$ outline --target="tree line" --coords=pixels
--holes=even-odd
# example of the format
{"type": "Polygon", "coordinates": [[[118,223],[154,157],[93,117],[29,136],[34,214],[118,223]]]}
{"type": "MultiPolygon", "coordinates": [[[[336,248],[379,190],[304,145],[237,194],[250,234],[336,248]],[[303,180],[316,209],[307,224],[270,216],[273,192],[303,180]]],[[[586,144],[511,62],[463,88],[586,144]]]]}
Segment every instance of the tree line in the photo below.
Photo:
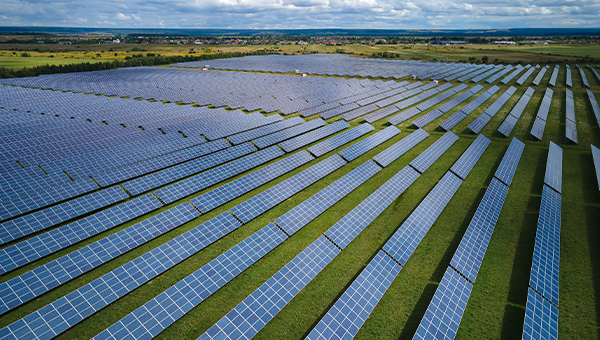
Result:
{"type": "Polygon", "coordinates": [[[222,52],[211,54],[176,56],[150,56],[133,58],[125,60],[118,60],[95,63],[77,63],[65,65],[44,65],[32,67],[26,67],[22,69],[11,69],[0,66],[0,79],[11,78],[36,76],[44,74],[49,74],[92,71],[107,70],[125,67],[147,66],[164,65],[183,62],[210,60],[229,58],[235,58],[253,55],[265,55],[271,53],[267,51],[254,51],[252,52],[222,52]]]}

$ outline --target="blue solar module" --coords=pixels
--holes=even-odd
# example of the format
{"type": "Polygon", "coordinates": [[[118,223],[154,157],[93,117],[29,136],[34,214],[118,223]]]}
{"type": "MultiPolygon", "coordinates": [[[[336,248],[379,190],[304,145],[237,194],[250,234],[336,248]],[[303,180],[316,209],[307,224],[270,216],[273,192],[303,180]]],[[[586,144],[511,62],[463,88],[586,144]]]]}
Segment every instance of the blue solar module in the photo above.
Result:
{"type": "Polygon", "coordinates": [[[484,112],[475,119],[468,127],[469,130],[474,133],[479,133],[484,126],[494,117],[490,116],[484,112]]]}
{"type": "Polygon", "coordinates": [[[259,138],[252,141],[258,148],[262,149],[272,145],[304,133],[310,131],[327,124],[323,119],[319,118],[276,132],[259,138]]]}
{"type": "Polygon", "coordinates": [[[590,88],[590,85],[586,75],[583,68],[582,68],[578,65],[576,65],[579,70],[582,80],[583,83],[585,87],[590,88]]]}
{"type": "Polygon", "coordinates": [[[419,173],[408,166],[400,171],[381,186],[341,219],[333,226],[325,232],[325,235],[343,249],[382,212],[396,199],[419,177],[419,173]]]}
{"type": "Polygon", "coordinates": [[[532,83],[537,86],[538,85],[539,85],[543,77],[547,71],[549,67],[547,64],[546,66],[542,68],[538,74],[537,74],[532,83]]]}
{"type": "Polygon", "coordinates": [[[563,151],[561,147],[552,142],[550,142],[549,150],[546,167],[544,183],[560,193],[562,192],[562,171],[563,151]]]}
{"type": "Polygon", "coordinates": [[[327,125],[312,131],[285,141],[279,144],[279,145],[284,151],[289,152],[295,150],[331,135],[350,127],[348,123],[344,121],[338,121],[332,124],[327,125]]]}
{"type": "Polygon", "coordinates": [[[542,140],[545,127],[546,121],[538,117],[536,117],[530,133],[532,136],[538,140],[542,140]]]}
{"type": "Polygon", "coordinates": [[[392,105],[392,106],[385,107],[378,111],[376,111],[364,117],[365,121],[369,122],[367,123],[372,123],[386,117],[399,111],[398,107],[392,105]]]}
{"type": "Polygon", "coordinates": [[[346,163],[339,155],[335,154],[328,158],[314,165],[284,181],[241,203],[230,209],[231,213],[244,223],[246,223],[302,190],[346,164],[346,163]]]}
{"type": "Polygon", "coordinates": [[[594,95],[590,90],[586,90],[588,97],[588,98],[590,102],[595,116],[598,124],[600,127],[600,107],[598,104],[594,95]]]}
{"type": "Polygon", "coordinates": [[[547,186],[544,185],[538,221],[529,285],[556,306],[559,306],[559,282],[560,248],[561,210],[561,195],[547,186]]]}
{"type": "Polygon", "coordinates": [[[0,330],[0,334],[11,336],[18,339],[23,338],[30,338],[49,339],[71,327],[164,272],[168,269],[221,238],[241,225],[233,216],[225,212],[133,260],[74,291],[44,307],[0,330]]]}
{"type": "Polygon", "coordinates": [[[342,118],[347,121],[357,118],[374,111],[379,109],[379,106],[378,106],[374,104],[369,104],[371,105],[363,106],[355,110],[347,112],[341,115],[342,118]]]}
{"type": "Polygon", "coordinates": [[[461,273],[472,282],[475,282],[480,267],[482,262],[489,242],[501,210],[509,188],[494,178],[491,182],[466,231],[451,261],[451,266],[461,273]]]}
{"type": "Polygon", "coordinates": [[[438,125],[445,131],[448,131],[458,124],[459,123],[465,118],[468,117],[466,116],[468,115],[461,111],[458,111],[438,125]]]}
{"type": "Polygon", "coordinates": [[[524,149],[525,144],[516,138],[513,138],[510,145],[505,153],[501,162],[494,176],[503,183],[508,186],[510,186],[517,167],[524,149]]]}
{"type": "Polygon", "coordinates": [[[49,254],[53,253],[68,246],[133,219],[163,206],[153,195],[149,194],[108,209],[32,238],[26,240],[22,242],[0,250],[0,274],[15,269],[49,254]]]}
{"type": "Polygon", "coordinates": [[[558,340],[558,308],[554,306],[533,290],[534,289],[529,288],[526,306],[522,338],[524,340],[558,340]]]}
{"type": "Polygon", "coordinates": [[[86,195],[69,201],[10,220],[0,224],[0,245],[19,238],[48,228],[71,219],[94,211],[123,200],[129,197],[120,187],[116,186],[86,195]]]}
{"type": "Polygon", "coordinates": [[[16,307],[31,299],[44,293],[108,261],[199,216],[199,212],[188,203],[184,203],[109,236],[57,259],[33,270],[0,284],[0,314],[16,307]]]}
{"type": "Polygon", "coordinates": [[[309,334],[305,339],[315,340],[338,339],[351,339],[355,336],[402,268],[382,251],[379,251],[366,267],[354,281],[309,334]]]}
{"type": "Polygon", "coordinates": [[[275,145],[257,152],[207,171],[181,181],[156,191],[155,193],[164,203],[170,203],[201,190],[217,183],[272,160],[283,155],[285,153],[275,145]]]}
{"type": "Polygon", "coordinates": [[[389,147],[372,158],[383,167],[387,166],[418,144],[430,135],[426,131],[422,129],[418,129],[418,130],[410,134],[399,141],[393,145],[389,147]]]}
{"type": "Polygon", "coordinates": [[[390,126],[368,137],[345,149],[338,153],[346,160],[351,161],[355,159],[386,141],[401,132],[400,130],[394,126],[390,126]]]}
{"type": "Polygon", "coordinates": [[[226,138],[235,145],[239,144],[285,129],[306,122],[300,117],[294,117],[278,122],[260,127],[247,131],[231,136],[226,138]]]}
{"type": "Polygon", "coordinates": [[[161,186],[197,173],[204,170],[249,154],[257,150],[251,143],[246,143],[228,148],[175,166],[125,182],[123,185],[132,195],[136,195],[157,188],[161,186]]]}
{"type": "Polygon", "coordinates": [[[342,133],[317,144],[310,147],[308,149],[311,153],[317,157],[319,157],[347,143],[360,137],[373,130],[375,128],[369,124],[362,124],[342,133]]]}
{"type": "Polygon", "coordinates": [[[498,129],[498,132],[504,136],[504,137],[508,137],[514,128],[518,120],[518,118],[511,115],[508,115],[498,129]]]}
{"type": "Polygon", "coordinates": [[[447,268],[434,296],[425,313],[413,338],[414,339],[428,339],[451,340],[455,337],[473,287],[472,284],[462,277],[455,271],[451,268],[447,268]]]}
{"type": "Polygon", "coordinates": [[[566,65],[566,85],[570,87],[572,87],[572,74],[571,69],[569,65],[566,65]]]}
{"type": "Polygon", "coordinates": [[[534,67],[530,67],[517,81],[517,84],[521,85],[532,75],[535,70],[535,68],[534,67]]]}
{"type": "Polygon", "coordinates": [[[387,119],[387,120],[390,124],[395,125],[399,124],[417,115],[422,112],[417,107],[413,107],[411,108],[406,110],[392,117],[387,119]]]}
{"type": "Polygon", "coordinates": [[[573,93],[570,89],[566,89],[566,119],[568,119],[574,122],[576,122],[575,111],[573,93]]]}
{"type": "Polygon", "coordinates": [[[434,109],[412,122],[416,127],[421,128],[425,127],[427,125],[437,119],[443,115],[445,113],[437,109],[434,109]]]}
{"type": "Polygon", "coordinates": [[[565,124],[565,136],[567,140],[568,141],[573,143],[578,144],[578,140],[577,133],[576,123],[568,119],[566,119],[565,124]]]}
{"type": "Polygon", "coordinates": [[[598,181],[598,186],[600,190],[600,149],[596,147],[593,145],[591,145],[593,160],[596,172],[597,179],[598,181]]]}
{"type": "Polygon", "coordinates": [[[519,65],[518,65],[515,70],[503,79],[500,81],[504,84],[506,84],[509,82],[521,72],[525,69],[519,65]]]}
{"type": "Polygon", "coordinates": [[[558,73],[560,68],[561,67],[557,64],[554,69],[550,79],[549,82],[550,85],[555,86],[556,84],[558,73]]]}
{"type": "Polygon", "coordinates": [[[264,227],[224,253],[146,303],[99,334],[93,339],[118,339],[143,337],[148,338],[154,337],[189,311],[215,292],[284,241],[288,237],[272,223],[264,227]]]}
{"type": "Polygon", "coordinates": [[[404,266],[409,258],[448,203],[456,191],[462,183],[461,179],[448,171],[441,180],[423,200],[382,248],[399,263],[404,266]]]}
{"type": "Polygon", "coordinates": [[[293,234],[338,202],[344,197],[382,169],[374,162],[369,160],[320,191],[281,216],[274,221],[279,226],[289,235],[293,234]]]}
{"type": "Polygon", "coordinates": [[[207,212],[248,192],[292,170],[315,159],[307,151],[303,151],[290,155],[274,163],[234,180],[192,199],[190,202],[203,213],[207,212]]]}
{"type": "Polygon", "coordinates": [[[341,252],[322,235],[314,242],[233,309],[198,338],[199,340],[216,339],[250,339],[255,335],[282,309],[328,264],[341,252]]]}
{"type": "Polygon", "coordinates": [[[477,162],[483,153],[487,148],[491,141],[483,135],[479,135],[475,140],[450,169],[452,172],[464,180],[474,166],[477,162]]]}
{"type": "Polygon", "coordinates": [[[422,174],[426,170],[451,146],[457,141],[459,137],[451,132],[446,132],[446,133],[412,161],[411,161],[410,165],[415,169],[422,174]]]}

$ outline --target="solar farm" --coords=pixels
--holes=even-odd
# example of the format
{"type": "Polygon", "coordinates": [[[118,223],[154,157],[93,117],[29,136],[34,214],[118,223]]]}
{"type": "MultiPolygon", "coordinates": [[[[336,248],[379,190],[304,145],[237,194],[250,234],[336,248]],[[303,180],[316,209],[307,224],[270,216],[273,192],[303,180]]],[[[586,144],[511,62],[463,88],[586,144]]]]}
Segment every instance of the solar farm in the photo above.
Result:
{"type": "Polygon", "coordinates": [[[0,339],[251,339],[519,339],[598,338],[600,314],[600,188],[600,67],[596,65],[498,65],[353,58],[345,55],[314,54],[293,56],[271,55],[174,64],[169,67],[140,67],[0,80],[0,339]]]}

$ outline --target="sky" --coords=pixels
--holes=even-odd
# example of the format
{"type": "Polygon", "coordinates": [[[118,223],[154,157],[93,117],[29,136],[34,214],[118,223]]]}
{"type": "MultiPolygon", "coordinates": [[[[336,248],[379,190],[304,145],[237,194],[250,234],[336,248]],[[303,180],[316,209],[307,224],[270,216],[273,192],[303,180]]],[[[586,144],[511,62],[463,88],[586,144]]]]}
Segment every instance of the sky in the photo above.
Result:
{"type": "Polygon", "coordinates": [[[104,0],[0,0],[0,26],[51,26],[115,28],[221,28],[244,29],[342,28],[379,29],[461,29],[542,28],[571,27],[575,28],[600,27],[600,0],[485,0],[471,1],[453,0],[403,1],[381,0],[164,0],[130,0],[126,1],[104,0]]]}

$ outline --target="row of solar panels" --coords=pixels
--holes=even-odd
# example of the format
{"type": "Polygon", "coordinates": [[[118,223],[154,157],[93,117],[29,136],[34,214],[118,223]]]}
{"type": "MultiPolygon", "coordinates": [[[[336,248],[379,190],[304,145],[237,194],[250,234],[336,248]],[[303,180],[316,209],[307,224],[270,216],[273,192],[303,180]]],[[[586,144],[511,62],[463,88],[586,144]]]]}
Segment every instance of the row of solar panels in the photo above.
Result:
{"type": "Polygon", "coordinates": [[[576,121],[574,101],[573,93],[570,89],[566,89],[566,113],[565,130],[565,134],[567,141],[577,144],[578,142],[576,125],[576,121]]]}
{"type": "Polygon", "coordinates": [[[562,170],[563,153],[562,149],[551,141],[548,154],[545,177],[539,214],[529,283],[529,287],[523,331],[523,339],[558,339],[559,277],[560,247],[561,211],[562,170]]]}
{"type": "Polygon", "coordinates": [[[531,132],[531,135],[538,140],[542,140],[548,115],[550,108],[551,103],[553,94],[553,90],[547,88],[541,104],[536,116],[531,132]]]}
{"type": "Polygon", "coordinates": [[[518,120],[522,114],[525,108],[529,102],[535,90],[533,88],[529,87],[524,93],[519,100],[515,106],[514,106],[501,125],[498,130],[503,136],[508,137],[512,131],[518,120]]]}

